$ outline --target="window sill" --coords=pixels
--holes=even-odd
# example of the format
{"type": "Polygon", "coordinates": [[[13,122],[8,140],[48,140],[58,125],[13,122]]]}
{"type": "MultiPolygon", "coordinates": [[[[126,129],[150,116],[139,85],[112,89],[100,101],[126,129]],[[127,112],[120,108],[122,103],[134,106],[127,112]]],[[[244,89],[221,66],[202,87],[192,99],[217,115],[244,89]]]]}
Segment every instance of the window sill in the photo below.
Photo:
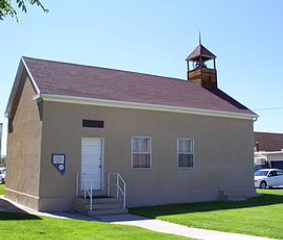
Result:
{"type": "Polygon", "coordinates": [[[195,167],[177,167],[177,170],[190,170],[195,169],[195,167]]]}
{"type": "Polygon", "coordinates": [[[149,171],[153,169],[149,168],[133,168],[132,166],[131,170],[138,171],[149,171]]]}

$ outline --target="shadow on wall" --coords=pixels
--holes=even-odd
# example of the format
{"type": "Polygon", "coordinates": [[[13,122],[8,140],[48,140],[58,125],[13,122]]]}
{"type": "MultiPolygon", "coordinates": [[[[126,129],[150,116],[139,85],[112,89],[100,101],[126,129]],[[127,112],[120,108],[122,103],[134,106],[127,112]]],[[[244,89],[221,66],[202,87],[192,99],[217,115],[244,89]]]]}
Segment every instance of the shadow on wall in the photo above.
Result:
{"type": "Polygon", "coordinates": [[[236,209],[263,206],[278,204],[283,203],[283,192],[281,189],[282,193],[281,195],[273,195],[272,193],[268,194],[263,194],[258,197],[252,198],[245,201],[214,201],[197,203],[174,204],[154,206],[133,208],[130,209],[130,213],[153,218],[166,215],[183,214],[187,213],[204,212],[221,210],[236,209]]]}

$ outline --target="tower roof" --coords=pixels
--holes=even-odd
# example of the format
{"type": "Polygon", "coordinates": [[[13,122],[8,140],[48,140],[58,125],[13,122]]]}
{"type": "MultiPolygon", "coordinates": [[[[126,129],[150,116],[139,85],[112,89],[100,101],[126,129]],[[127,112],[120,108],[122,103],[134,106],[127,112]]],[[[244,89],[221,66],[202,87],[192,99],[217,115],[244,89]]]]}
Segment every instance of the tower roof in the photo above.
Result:
{"type": "Polygon", "coordinates": [[[217,57],[202,45],[200,43],[186,59],[186,61],[192,61],[197,58],[200,57],[202,57],[204,61],[207,60],[211,59],[215,59],[217,57]]]}

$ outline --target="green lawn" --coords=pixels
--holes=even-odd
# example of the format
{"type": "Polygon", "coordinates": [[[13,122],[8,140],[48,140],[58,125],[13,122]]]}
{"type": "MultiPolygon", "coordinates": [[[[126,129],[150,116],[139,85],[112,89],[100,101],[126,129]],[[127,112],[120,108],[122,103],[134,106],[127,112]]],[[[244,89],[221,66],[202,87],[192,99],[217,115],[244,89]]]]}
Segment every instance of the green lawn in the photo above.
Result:
{"type": "Polygon", "coordinates": [[[57,219],[45,217],[39,217],[30,215],[22,214],[0,212],[0,239],[11,240],[48,240],[52,239],[57,240],[114,240],[143,240],[147,239],[160,240],[187,240],[188,238],[172,235],[159,233],[143,229],[137,227],[117,225],[105,223],[90,221],[57,219]]]}
{"type": "MultiPolygon", "coordinates": [[[[24,214],[0,212],[0,240],[49,240],[51,239],[58,240],[111,240],[115,239],[120,240],[143,240],[147,239],[160,240],[184,240],[190,239],[184,237],[159,233],[136,227],[117,225],[92,221],[73,220],[57,219],[45,217],[41,217],[24,214]]],[[[5,185],[0,185],[0,196],[3,192],[5,185]]]]}
{"type": "Polygon", "coordinates": [[[211,229],[223,231],[240,233],[283,239],[283,190],[259,190],[258,193],[262,194],[262,196],[250,199],[247,201],[232,202],[224,201],[215,201],[200,203],[177,204],[148,207],[143,207],[130,209],[131,213],[149,217],[198,228],[211,229]]]}
{"type": "Polygon", "coordinates": [[[4,184],[0,184],[0,195],[3,195],[4,193],[4,189],[5,185],[4,184]]]}
{"type": "MultiPolygon", "coordinates": [[[[248,234],[274,238],[283,239],[283,190],[260,190],[257,192],[263,195],[259,197],[250,199],[248,201],[232,202],[215,201],[200,203],[177,204],[149,207],[145,207],[130,209],[130,213],[146,216],[184,225],[193,227],[248,234]]],[[[109,224],[105,223],[76,220],[65,220],[21,214],[0,212],[0,239],[10,240],[31,240],[35,239],[44,240],[51,239],[62,240],[84,240],[131,239],[135,240],[146,239],[189,239],[182,237],[158,233],[135,227],[109,224]]],[[[3,194],[4,185],[0,185],[0,195],[3,194]]]]}

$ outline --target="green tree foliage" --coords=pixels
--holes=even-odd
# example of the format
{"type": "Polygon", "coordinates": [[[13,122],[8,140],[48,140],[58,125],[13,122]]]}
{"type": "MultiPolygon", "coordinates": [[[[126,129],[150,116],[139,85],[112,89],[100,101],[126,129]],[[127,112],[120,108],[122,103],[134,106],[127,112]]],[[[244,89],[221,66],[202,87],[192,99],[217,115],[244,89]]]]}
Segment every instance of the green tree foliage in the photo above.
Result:
{"type": "Polygon", "coordinates": [[[4,17],[8,16],[15,17],[16,21],[18,21],[19,23],[20,19],[18,17],[17,11],[19,10],[25,13],[27,13],[27,4],[36,5],[40,7],[44,12],[48,12],[48,8],[47,10],[43,5],[40,0],[16,0],[14,4],[13,3],[12,0],[0,0],[0,20],[4,20],[4,17]],[[16,6],[14,7],[13,5],[14,5],[16,6]]]}

